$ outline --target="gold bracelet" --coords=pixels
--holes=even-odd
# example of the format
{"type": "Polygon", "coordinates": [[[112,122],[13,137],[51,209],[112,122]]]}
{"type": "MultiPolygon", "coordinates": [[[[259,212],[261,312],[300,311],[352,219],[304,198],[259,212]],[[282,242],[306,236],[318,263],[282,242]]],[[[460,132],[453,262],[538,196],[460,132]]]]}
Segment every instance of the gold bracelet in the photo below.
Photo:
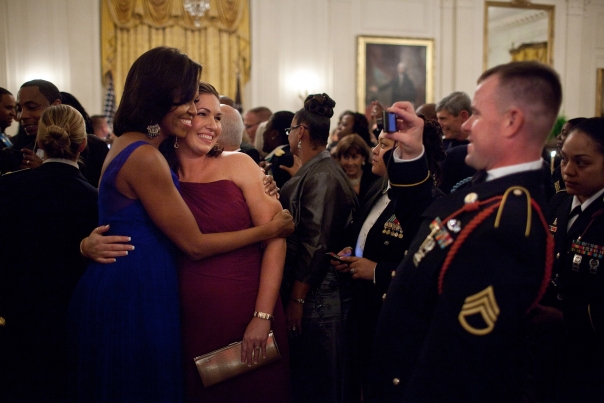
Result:
{"type": "Polygon", "coordinates": [[[83,257],[88,258],[88,256],[84,253],[82,248],[83,242],[84,242],[86,238],[84,238],[80,243],[79,248],[80,252],[83,257]]]}
{"type": "Polygon", "coordinates": [[[255,317],[257,317],[261,319],[270,320],[272,321],[274,318],[274,316],[270,314],[262,312],[255,311],[253,315],[255,317]]]}
{"type": "Polygon", "coordinates": [[[290,297],[291,300],[301,304],[304,304],[305,302],[305,300],[301,298],[296,298],[290,297]]]}

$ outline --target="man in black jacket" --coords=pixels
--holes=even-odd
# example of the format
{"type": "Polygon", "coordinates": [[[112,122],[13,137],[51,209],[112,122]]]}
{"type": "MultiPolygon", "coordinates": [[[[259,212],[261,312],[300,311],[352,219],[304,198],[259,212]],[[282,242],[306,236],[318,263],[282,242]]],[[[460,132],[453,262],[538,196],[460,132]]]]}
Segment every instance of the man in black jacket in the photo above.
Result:
{"type": "MultiPolygon", "coordinates": [[[[42,158],[36,154],[36,138],[38,127],[38,122],[43,112],[52,105],[61,104],[61,94],[54,84],[45,80],[37,79],[24,83],[21,87],[17,96],[17,118],[21,125],[22,131],[12,138],[13,144],[13,149],[22,152],[22,158],[19,164],[10,167],[9,171],[39,167],[42,163],[42,158]]],[[[108,150],[104,142],[94,136],[89,135],[86,149],[81,153],[80,171],[93,186],[97,187],[103,162],[108,150]]]]}
{"type": "MultiPolygon", "coordinates": [[[[437,200],[422,214],[423,221],[406,257],[398,268],[385,297],[375,338],[371,388],[368,397],[372,402],[444,402],[451,401],[500,402],[521,401],[522,389],[520,383],[526,314],[536,305],[545,289],[551,272],[551,246],[542,212],[545,201],[543,191],[541,150],[559,110],[562,94],[559,77],[550,67],[534,62],[516,62],[489,69],[480,77],[472,105],[473,114],[462,126],[469,134],[467,164],[484,173],[484,181],[437,200]]],[[[407,200],[428,191],[431,179],[422,144],[423,120],[416,116],[410,104],[401,101],[388,110],[398,115],[398,132],[390,134],[390,138],[399,142],[389,172],[393,195],[407,200]]]]}

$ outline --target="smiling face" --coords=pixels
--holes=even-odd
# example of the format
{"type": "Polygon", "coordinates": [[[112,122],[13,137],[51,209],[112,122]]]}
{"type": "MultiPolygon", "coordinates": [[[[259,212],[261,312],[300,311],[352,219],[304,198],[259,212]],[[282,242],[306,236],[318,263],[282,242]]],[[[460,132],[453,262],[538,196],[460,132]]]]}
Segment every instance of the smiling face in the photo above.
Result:
{"type": "Polygon", "coordinates": [[[387,174],[387,168],[386,164],[384,160],[384,154],[388,151],[393,148],[395,142],[385,137],[384,133],[381,133],[378,138],[378,143],[372,150],[373,155],[372,162],[372,172],[376,175],[382,177],[387,174]]]}
{"type": "Polygon", "coordinates": [[[46,98],[39,90],[39,86],[29,86],[20,88],[17,98],[17,118],[26,132],[28,136],[36,136],[38,129],[38,123],[43,113],[50,105],[49,101],[46,98]]]}
{"type": "Polygon", "coordinates": [[[465,137],[461,129],[464,120],[461,113],[459,115],[455,116],[444,109],[442,109],[436,113],[438,122],[441,126],[444,138],[449,139],[463,140],[465,137]]]}
{"type": "Polygon", "coordinates": [[[350,178],[356,179],[362,175],[363,156],[353,151],[340,157],[339,161],[347,176],[350,178]]]}
{"type": "Polygon", "coordinates": [[[0,132],[1,132],[12,124],[12,121],[16,119],[16,104],[15,100],[13,96],[9,94],[2,94],[0,97],[0,132]]]}
{"type": "Polygon", "coordinates": [[[462,126],[462,130],[469,133],[468,153],[465,160],[466,164],[478,170],[482,169],[487,170],[496,168],[500,162],[502,149],[500,142],[501,137],[500,135],[501,131],[504,126],[504,114],[498,109],[497,98],[499,79],[495,74],[484,80],[477,88],[472,103],[472,114],[462,126]]]}
{"type": "Polygon", "coordinates": [[[576,195],[581,203],[588,199],[604,187],[604,156],[599,149],[598,144],[588,135],[579,130],[574,130],[567,137],[562,147],[561,153],[562,157],[561,166],[562,173],[568,194],[576,195]]]}
{"type": "Polygon", "coordinates": [[[192,126],[186,135],[185,140],[179,143],[179,151],[183,153],[190,153],[198,156],[205,155],[215,146],[222,129],[220,122],[222,115],[219,100],[214,94],[204,93],[199,96],[198,100],[195,104],[196,108],[196,114],[192,122],[192,126]]]}
{"type": "Polygon", "coordinates": [[[173,107],[164,117],[160,123],[159,123],[162,133],[167,136],[175,136],[179,138],[183,138],[186,136],[187,132],[192,126],[192,120],[196,113],[195,104],[195,100],[187,103],[173,107]]]}

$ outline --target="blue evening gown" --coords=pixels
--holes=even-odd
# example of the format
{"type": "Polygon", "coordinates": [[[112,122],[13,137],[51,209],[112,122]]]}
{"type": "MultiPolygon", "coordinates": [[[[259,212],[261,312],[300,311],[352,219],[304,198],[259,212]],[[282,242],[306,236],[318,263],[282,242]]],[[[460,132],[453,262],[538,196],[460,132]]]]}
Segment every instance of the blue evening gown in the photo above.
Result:
{"type": "MultiPolygon", "coordinates": [[[[180,320],[177,273],[175,263],[176,250],[170,240],[155,226],[139,200],[132,200],[119,193],[115,185],[117,174],[134,150],[149,143],[141,141],[129,145],[109,164],[100,183],[99,194],[99,221],[101,225],[110,224],[110,234],[131,236],[135,250],[111,264],[90,263],[74,293],[70,308],[73,342],[77,364],[78,402],[181,402],[183,393],[180,320]]],[[[176,186],[178,179],[172,175],[176,186]]]]}

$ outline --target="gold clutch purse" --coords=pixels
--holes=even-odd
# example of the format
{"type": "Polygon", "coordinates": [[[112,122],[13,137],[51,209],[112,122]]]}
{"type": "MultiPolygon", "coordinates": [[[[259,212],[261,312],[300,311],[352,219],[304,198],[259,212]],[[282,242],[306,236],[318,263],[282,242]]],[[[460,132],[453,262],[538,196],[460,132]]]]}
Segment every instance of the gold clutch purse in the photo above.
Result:
{"type": "Polygon", "coordinates": [[[250,367],[245,363],[241,362],[241,350],[242,342],[233,343],[225,347],[197,357],[194,360],[201,378],[204,386],[208,387],[269,364],[280,359],[280,354],[272,331],[269,332],[266,347],[266,359],[261,356],[258,359],[258,364],[254,364],[250,367]]]}

